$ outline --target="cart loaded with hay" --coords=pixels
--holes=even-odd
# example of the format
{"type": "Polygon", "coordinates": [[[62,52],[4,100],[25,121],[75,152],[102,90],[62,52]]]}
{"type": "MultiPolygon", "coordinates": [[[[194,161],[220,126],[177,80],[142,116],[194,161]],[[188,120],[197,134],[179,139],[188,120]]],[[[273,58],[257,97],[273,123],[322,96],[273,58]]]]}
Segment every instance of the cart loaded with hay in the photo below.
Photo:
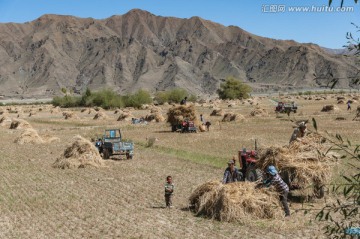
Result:
{"type": "Polygon", "coordinates": [[[192,105],[186,106],[188,105],[178,105],[180,106],[175,106],[169,109],[168,114],[167,112],[168,117],[167,122],[170,123],[172,131],[173,132],[192,133],[196,133],[197,129],[196,125],[199,125],[196,115],[195,107],[192,105]]]}
{"type": "Polygon", "coordinates": [[[295,141],[289,145],[278,147],[270,147],[259,150],[258,155],[258,159],[256,163],[257,168],[263,171],[270,165],[274,165],[279,171],[282,178],[288,185],[290,189],[290,196],[303,198],[301,199],[304,200],[314,197],[320,198],[324,197],[324,187],[330,182],[332,171],[332,167],[335,163],[336,157],[333,153],[329,152],[330,146],[327,145],[324,138],[320,135],[316,133],[310,133],[300,141],[295,141]]]}

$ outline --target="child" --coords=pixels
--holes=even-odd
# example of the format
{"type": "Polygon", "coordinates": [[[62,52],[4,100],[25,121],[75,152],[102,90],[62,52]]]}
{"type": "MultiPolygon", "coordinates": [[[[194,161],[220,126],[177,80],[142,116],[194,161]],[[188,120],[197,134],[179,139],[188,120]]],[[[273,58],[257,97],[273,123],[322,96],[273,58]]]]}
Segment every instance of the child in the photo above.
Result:
{"type": "Polygon", "coordinates": [[[171,208],[172,208],[172,197],[174,189],[174,184],[172,182],[172,178],[171,176],[167,176],[165,186],[165,199],[166,207],[171,208]]]}
{"type": "Polygon", "coordinates": [[[266,174],[267,174],[268,178],[268,179],[263,182],[267,186],[273,185],[278,193],[279,193],[281,203],[284,209],[286,217],[290,216],[290,213],[287,201],[287,197],[289,192],[289,188],[288,186],[282,179],[278,173],[275,167],[276,166],[271,165],[269,166],[268,166],[266,174]]]}

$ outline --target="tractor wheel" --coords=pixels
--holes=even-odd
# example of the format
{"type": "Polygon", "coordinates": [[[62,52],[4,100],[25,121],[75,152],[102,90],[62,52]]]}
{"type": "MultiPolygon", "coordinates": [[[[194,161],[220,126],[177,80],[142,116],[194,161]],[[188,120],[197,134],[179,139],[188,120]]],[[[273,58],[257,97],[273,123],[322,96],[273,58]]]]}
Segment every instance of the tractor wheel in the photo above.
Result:
{"type": "Polygon", "coordinates": [[[314,192],[315,196],[319,199],[323,198],[325,195],[324,188],[323,184],[322,186],[316,185],[314,188],[314,192]]]}
{"type": "Polygon", "coordinates": [[[131,153],[127,152],[126,152],[126,159],[132,159],[133,157],[134,156],[129,154],[131,153]]]}
{"type": "Polygon", "coordinates": [[[247,170],[246,175],[246,180],[252,182],[254,182],[262,179],[262,173],[260,169],[256,169],[254,166],[250,166],[247,170]]]}
{"type": "Polygon", "coordinates": [[[240,181],[244,181],[244,176],[242,172],[240,171],[239,170],[237,180],[240,181]]]}
{"type": "Polygon", "coordinates": [[[103,158],[105,159],[109,159],[110,158],[110,154],[108,149],[105,148],[103,151],[103,158]]]}

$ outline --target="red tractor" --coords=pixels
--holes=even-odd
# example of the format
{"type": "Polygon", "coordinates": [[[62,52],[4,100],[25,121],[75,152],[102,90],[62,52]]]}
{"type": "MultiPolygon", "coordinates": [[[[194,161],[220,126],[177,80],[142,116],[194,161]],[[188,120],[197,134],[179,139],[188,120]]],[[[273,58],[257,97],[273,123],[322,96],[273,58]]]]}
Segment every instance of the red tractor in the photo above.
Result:
{"type": "Polygon", "coordinates": [[[245,180],[253,182],[262,179],[262,172],[261,170],[256,168],[257,155],[256,150],[248,150],[244,149],[240,151],[238,151],[238,157],[240,165],[240,170],[238,178],[239,181],[245,181],[245,180]]]}

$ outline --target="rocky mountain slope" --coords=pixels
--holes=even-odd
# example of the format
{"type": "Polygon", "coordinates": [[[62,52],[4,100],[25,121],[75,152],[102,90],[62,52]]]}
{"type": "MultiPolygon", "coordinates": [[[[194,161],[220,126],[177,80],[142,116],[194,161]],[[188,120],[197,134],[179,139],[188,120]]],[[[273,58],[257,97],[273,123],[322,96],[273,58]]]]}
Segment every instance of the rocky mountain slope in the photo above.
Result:
{"type": "Polygon", "coordinates": [[[271,39],[257,36],[247,32],[235,26],[228,27],[196,17],[184,19],[156,16],[148,12],[136,9],[122,15],[114,16],[101,20],[77,18],[70,16],[45,15],[33,21],[22,24],[8,23],[0,25],[0,94],[4,96],[45,97],[60,95],[62,87],[79,93],[88,87],[93,90],[109,87],[123,94],[142,88],[153,92],[178,87],[184,88],[195,95],[213,95],[225,77],[232,75],[249,83],[256,88],[279,86],[298,87],[316,87],[327,82],[332,76],[342,78],[338,87],[349,87],[349,81],[345,79],[358,73],[359,68],[355,63],[355,58],[332,54],[313,44],[300,44],[296,42],[271,39]],[[314,74],[322,77],[314,81],[314,74]]]}

